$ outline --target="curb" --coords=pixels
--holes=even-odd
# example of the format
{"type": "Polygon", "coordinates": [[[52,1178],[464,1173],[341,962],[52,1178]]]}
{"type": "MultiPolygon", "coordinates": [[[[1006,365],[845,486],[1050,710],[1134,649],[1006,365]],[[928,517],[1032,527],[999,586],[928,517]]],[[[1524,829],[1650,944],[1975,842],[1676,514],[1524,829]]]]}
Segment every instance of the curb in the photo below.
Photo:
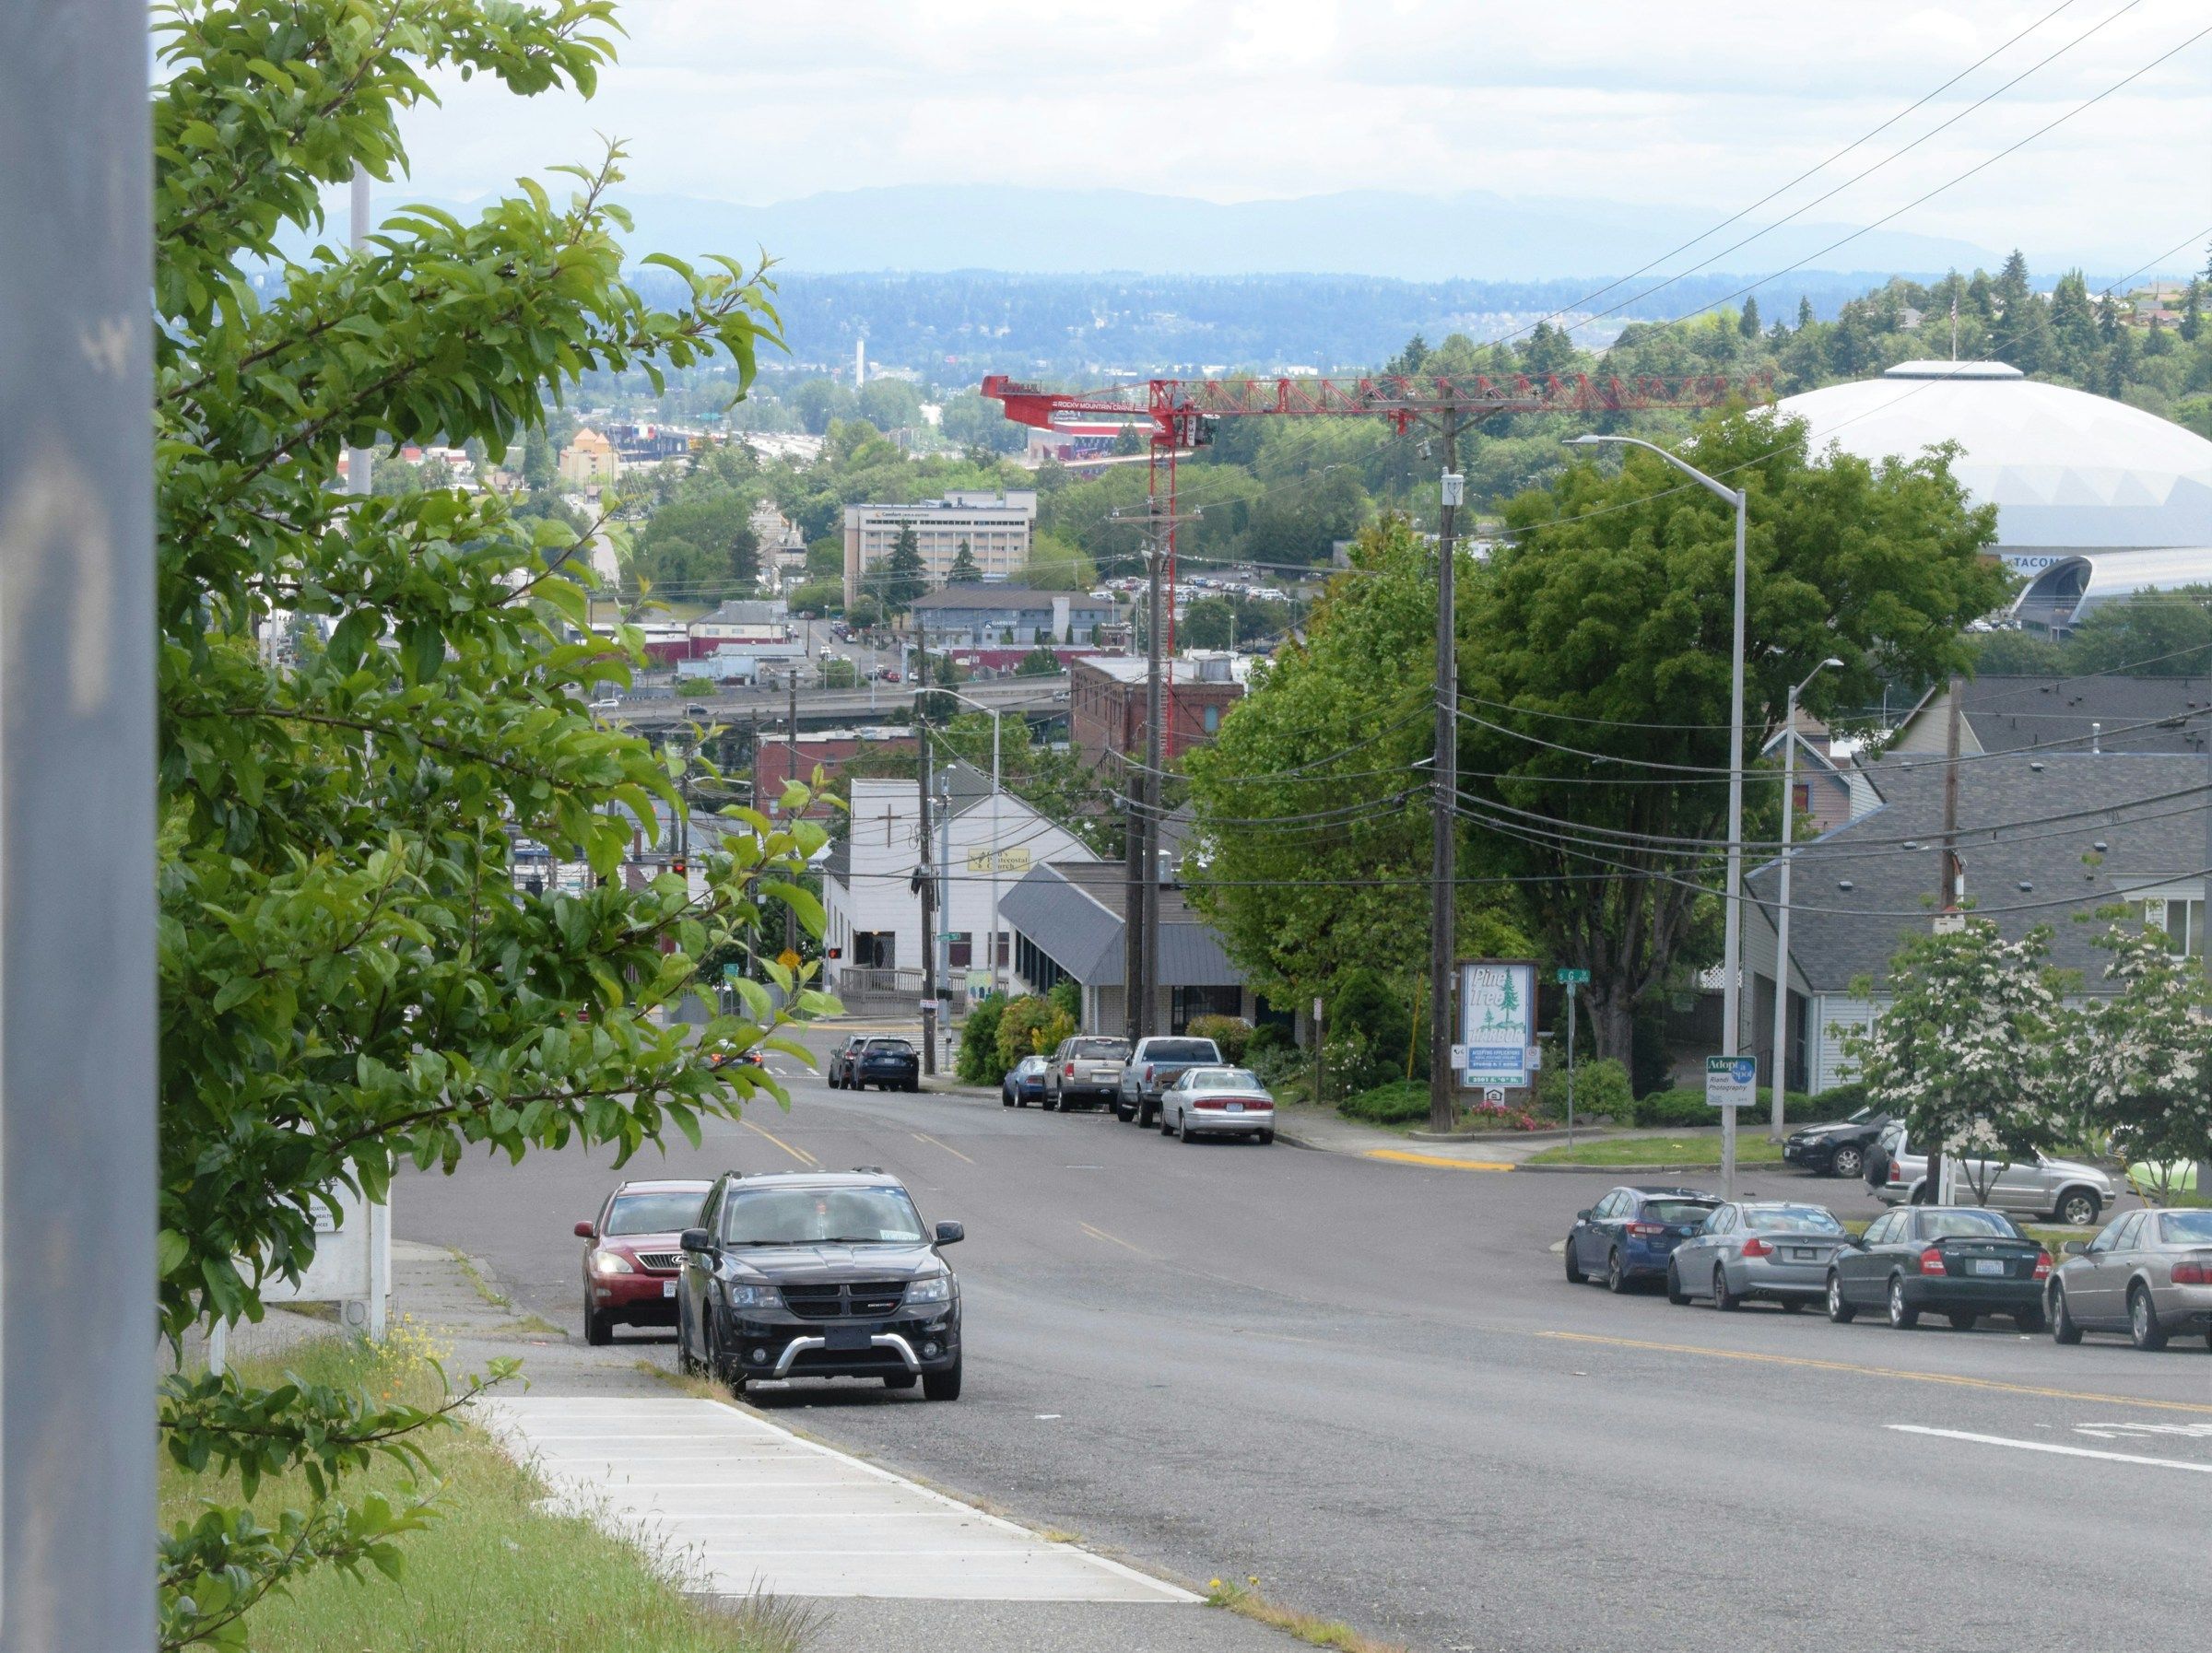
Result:
{"type": "MultiPolygon", "coordinates": [[[[1694,1175],[1719,1175],[1718,1166],[1650,1165],[1540,1165],[1520,1164],[1514,1167],[1517,1172],[1537,1174],[1694,1175]]],[[[1767,1167],[1738,1166],[1738,1174],[1767,1167]]],[[[1771,1168],[1786,1169],[1784,1166],[1777,1164],[1771,1168]]]]}

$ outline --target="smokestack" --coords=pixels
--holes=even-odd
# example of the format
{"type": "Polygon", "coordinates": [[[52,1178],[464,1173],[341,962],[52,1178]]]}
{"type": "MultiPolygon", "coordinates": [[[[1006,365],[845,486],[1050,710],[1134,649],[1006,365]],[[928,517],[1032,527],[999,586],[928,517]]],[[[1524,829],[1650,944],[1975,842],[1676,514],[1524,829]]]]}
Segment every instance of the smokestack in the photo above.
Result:
{"type": "Polygon", "coordinates": [[[855,341],[854,368],[854,386],[856,393],[865,386],[865,337],[855,341]]]}

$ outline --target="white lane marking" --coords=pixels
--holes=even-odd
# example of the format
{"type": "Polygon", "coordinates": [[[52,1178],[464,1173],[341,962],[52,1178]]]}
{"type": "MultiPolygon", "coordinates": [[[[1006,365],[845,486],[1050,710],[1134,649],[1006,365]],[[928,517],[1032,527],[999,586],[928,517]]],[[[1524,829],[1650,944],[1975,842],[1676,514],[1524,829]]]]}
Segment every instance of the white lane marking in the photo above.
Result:
{"type": "Polygon", "coordinates": [[[2026,1440],[1967,1432],[1912,1425],[1889,1424],[1884,1427],[1893,1431],[2051,1454],[2212,1474],[2212,1462],[2194,1462],[2026,1440]]]}
{"type": "Polygon", "coordinates": [[[2074,1425],[2076,1432],[2105,1439],[2138,1439],[2146,1436],[2165,1436],[2189,1439],[2212,1439],[2212,1424],[2171,1424],[2127,1421],[2109,1422],[2074,1425]]]}
{"type": "Polygon", "coordinates": [[[1054,1421],[1062,1418],[1064,1414],[1035,1414],[1036,1421],[1054,1421]]]}

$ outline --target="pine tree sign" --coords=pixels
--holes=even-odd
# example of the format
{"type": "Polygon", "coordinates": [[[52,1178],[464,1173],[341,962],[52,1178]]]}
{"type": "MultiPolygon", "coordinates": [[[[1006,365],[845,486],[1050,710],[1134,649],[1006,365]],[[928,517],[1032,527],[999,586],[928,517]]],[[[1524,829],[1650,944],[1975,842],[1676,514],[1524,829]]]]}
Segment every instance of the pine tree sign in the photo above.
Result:
{"type": "Polygon", "coordinates": [[[1460,966],[1460,1044],[1465,1048],[1461,1084],[1467,1088],[1524,1087],[1531,1084],[1528,1051],[1534,1044],[1535,964],[1527,961],[1476,960],[1460,966]]]}

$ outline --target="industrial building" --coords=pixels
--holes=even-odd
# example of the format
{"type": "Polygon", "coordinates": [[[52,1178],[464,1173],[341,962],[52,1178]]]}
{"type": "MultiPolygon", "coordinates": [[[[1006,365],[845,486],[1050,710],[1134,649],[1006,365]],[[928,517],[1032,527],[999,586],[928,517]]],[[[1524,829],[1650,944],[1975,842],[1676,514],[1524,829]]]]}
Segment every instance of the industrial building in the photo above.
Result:
{"type": "Polygon", "coordinates": [[[865,593],[865,574],[889,557],[903,528],[913,528],[926,581],[933,587],[947,582],[961,546],[966,545],[985,581],[1018,578],[1029,560],[1037,501],[1036,491],[1017,489],[999,493],[955,491],[941,498],[901,504],[853,504],[844,511],[844,596],[848,604],[865,593]]]}

